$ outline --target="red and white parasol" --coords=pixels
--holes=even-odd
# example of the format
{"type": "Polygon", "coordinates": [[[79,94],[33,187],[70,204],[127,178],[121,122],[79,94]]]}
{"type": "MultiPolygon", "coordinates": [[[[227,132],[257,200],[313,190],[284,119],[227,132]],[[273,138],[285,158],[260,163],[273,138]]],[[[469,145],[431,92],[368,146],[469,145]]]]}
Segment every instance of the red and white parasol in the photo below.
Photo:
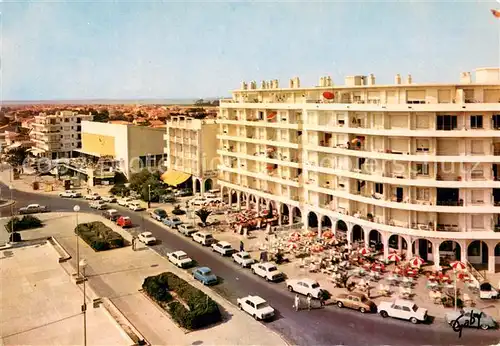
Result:
{"type": "Polygon", "coordinates": [[[467,269],[467,265],[460,261],[455,261],[450,264],[451,268],[458,271],[462,271],[467,269]]]}
{"type": "Polygon", "coordinates": [[[291,244],[288,244],[288,249],[289,251],[294,250],[298,248],[297,244],[293,243],[289,243],[291,244]]]}
{"type": "Polygon", "coordinates": [[[363,255],[364,256],[365,256],[371,253],[371,250],[370,249],[365,247],[366,248],[363,248],[359,250],[359,254],[363,255]]]}
{"type": "Polygon", "coordinates": [[[414,256],[409,262],[412,267],[420,267],[424,262],[424,261],[421,257],[417,256],[414,256]]]}
{"type": "Polygon", "coordinates": [[[395,262],[400,262],[402,258],[401,257],[400,255],[396,253],[391,253],[393,254],[388,255],[387,259],[390,261],[395,262]]]}

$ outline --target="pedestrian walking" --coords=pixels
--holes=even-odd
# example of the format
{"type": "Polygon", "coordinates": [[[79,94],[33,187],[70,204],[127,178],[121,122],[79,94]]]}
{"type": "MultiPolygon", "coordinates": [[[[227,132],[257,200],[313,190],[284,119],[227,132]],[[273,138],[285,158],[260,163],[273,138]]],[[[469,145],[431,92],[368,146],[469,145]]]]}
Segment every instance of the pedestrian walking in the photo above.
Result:
{"type": "Polygon", "coordinates": [[[240,241],[240,245],[239,249],[240,247],[240,252],[244,251],[244,245],[243,241],[240,241]]]}
{"type": "Polygon", "coordinates": [[[320,306],[323,307],[325,306],[325,304],[323,292],[321,292],[319,296],[320,306]]]}
{"type": "Polygon", "coordinates": [[[312,307],[312,299],[311,295],[308,295],[307,298],[307,302],[308,310],[310,311],[312,307]]]}
{"type": "Polygon", "coordinates": [[[296,311],[299,311],[300,305],[299,307],[300,303],[300,298],[298,294],[296,294],[294,300],[294,307],[296,311]]]}

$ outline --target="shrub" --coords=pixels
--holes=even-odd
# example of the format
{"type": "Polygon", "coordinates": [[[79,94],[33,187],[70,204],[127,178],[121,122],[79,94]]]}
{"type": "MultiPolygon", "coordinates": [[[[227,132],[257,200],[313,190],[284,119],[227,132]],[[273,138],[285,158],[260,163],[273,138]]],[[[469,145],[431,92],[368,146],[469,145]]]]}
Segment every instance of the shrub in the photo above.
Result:
{"type": "Polygon", "coordinates": [[[110,193],[114,195],[119,196],[125,197],[129,195],[130,193],[130,189],[123,184],[117,183],[110,189],[110,193]]]}
{"type": "Polygon", "coordinates": [[[175,206],[172,212],[172,214],[177,215],[182,215],[186,214],[186,211],[182,210],[180,207],[180,205],[176,205],[178,206],[175,206]]]}
{"type": "Polygon", "coordinates": [[[42,224],[41,220],[33,216],[29,215],[25,215],[20,220],[18,217],[14,217],[9,220],[5,227],[9,233],[12,232],[12,228],[15,232],[30,229],[37,228],[42,226],[42,224]]]}
{"type": "Polygon", "coordinates": [[[110,249],[119,248],[124,246],[125,242],[123,238],[119,233],[115,232],[110,228],[99,221],[79,224],[75,229],[75,232],[90,246],[96,251],[102,251],[110,249]]]}
{"type": "Polygon", "coordinates": [[[159,302],[169,302],[166,306],[166,310],[179,325],[187,329],[197,329],[220,321],[222,317],[217,303],[203,292],[192,286],[188,283],[174,274],[169,272],[165,272],[156,276],[148,277],[145,279],[142,287],[149,296],[159,302]],[[176,293],[178,297],[184,301],[189,308],[188,310],[182,303],[175,301],[171,301],[172,297],[167,291],[172,291],[176,293]]]}

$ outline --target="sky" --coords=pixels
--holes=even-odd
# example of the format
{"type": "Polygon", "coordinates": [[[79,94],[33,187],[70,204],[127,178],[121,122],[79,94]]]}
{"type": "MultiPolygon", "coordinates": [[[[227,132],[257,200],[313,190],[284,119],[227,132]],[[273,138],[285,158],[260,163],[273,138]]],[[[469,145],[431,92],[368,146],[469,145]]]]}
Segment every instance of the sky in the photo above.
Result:
{"type": "Polygon", "coordinates": [[[1,95],[4,100],[36,100],[194,98],[229,96],[231,90],[239,88],[241,81],[280,79],[281,86],[287,86],[290,78],[299,76],[303,85],[317,85],[321,76],[330,75],[335,84],[342,84],[346,75],[375,73],[378,83],[392,83],[396,74],[412,74],[414,82],[458,82],[460,72],[500,65],[500,20],[493,17],[489,9],[500,7],[498,2],[461,1],[337,2],[333,1],[315,2],[245,2],[93,1],[36,2],[4,0],[1,4],[1,66],[2,72],[1,95]]]}

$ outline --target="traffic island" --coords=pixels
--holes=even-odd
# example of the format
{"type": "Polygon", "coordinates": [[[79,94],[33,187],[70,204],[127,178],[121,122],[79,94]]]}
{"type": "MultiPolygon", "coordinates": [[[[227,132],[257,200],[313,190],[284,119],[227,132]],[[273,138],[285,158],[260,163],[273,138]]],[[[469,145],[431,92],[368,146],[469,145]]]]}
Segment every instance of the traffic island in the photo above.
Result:
{"type": "Polygon", "coordinates": [[[103,223],[99,221],[92,222],[79,224],[75,229],[75,233],[80,237],[96,252],[119,248],[124,247],[126,243],[125,239],[118,233],[114,231],[103,223]]]}
{"type": "Polygon", "coordinates": [[[165,272],[155,276],[146,277],[142,286],[143,291],[147,296],[168,313],[174,322],[183,329],[189,331],[200,329],[217,323],[222,321],[222,315],[217,303],[206,294],[188,283],[171,272],[165,272]]]}

